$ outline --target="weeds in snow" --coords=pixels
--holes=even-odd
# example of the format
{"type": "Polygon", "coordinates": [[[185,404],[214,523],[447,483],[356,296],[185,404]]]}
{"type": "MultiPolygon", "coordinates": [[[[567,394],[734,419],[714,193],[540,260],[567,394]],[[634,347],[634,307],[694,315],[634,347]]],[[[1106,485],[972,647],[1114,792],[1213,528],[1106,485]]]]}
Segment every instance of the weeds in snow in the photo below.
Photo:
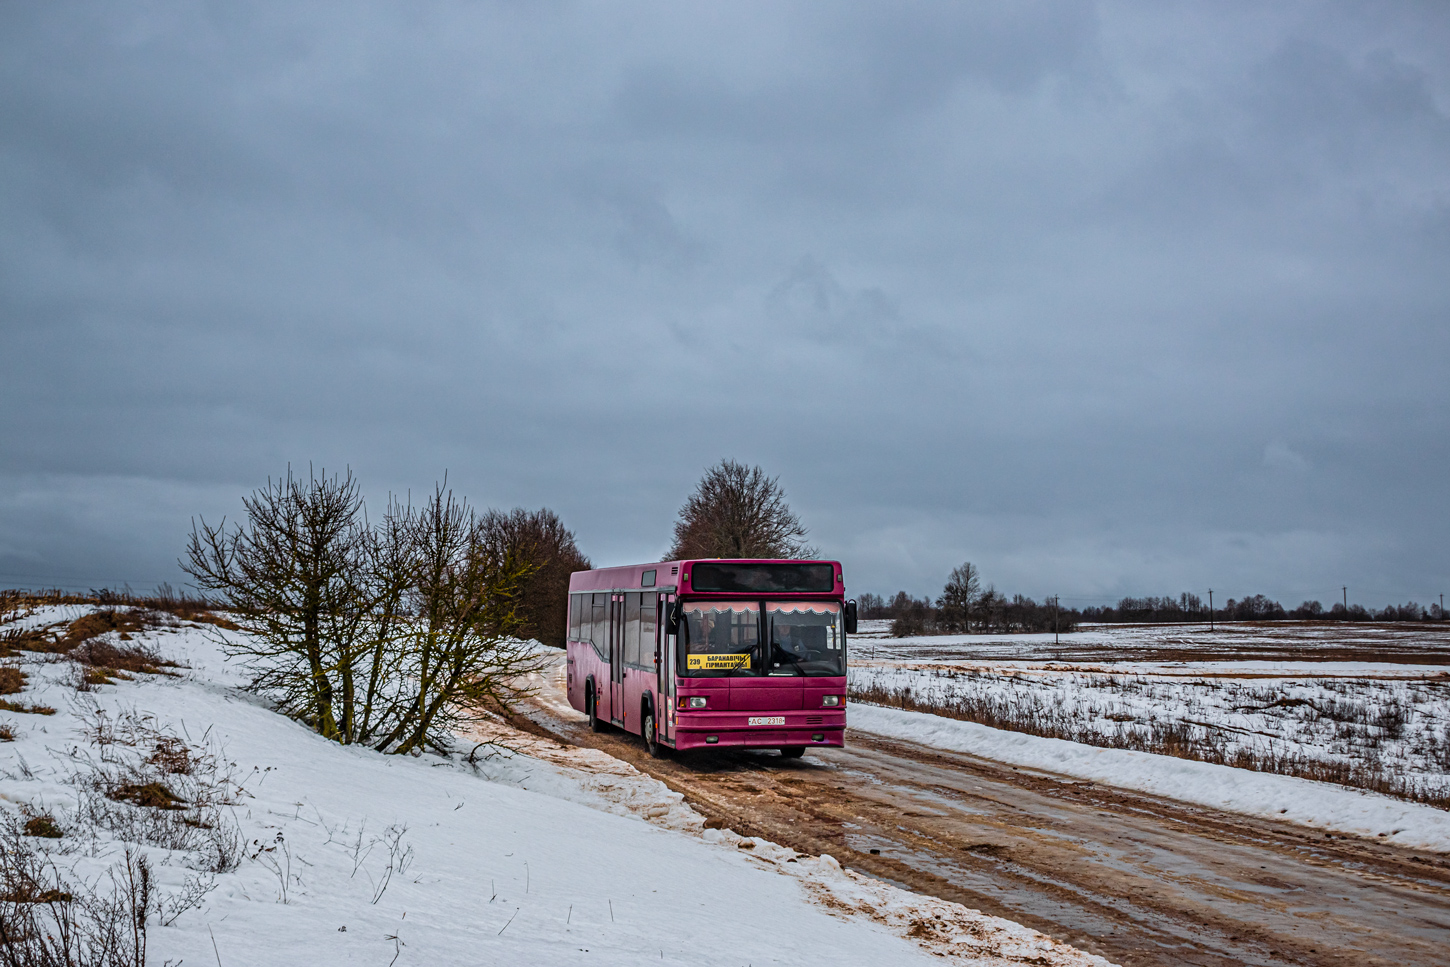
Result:
{"type": "Polygon", "coordinates": [[[128,847],[119,866],[109,869],[104,876],[88,881],[60,865],[25,838],[13,816],[3,830],[4,848],[0,850],[0,943],[7,967],[145,967],[148,913],[154,901],[150,863],[143,854],[128,847]]]}
{"type": "Polygon", "coordinates": [[[327,826],[319,814],[319,821],[328,835],[325,845],[337,844],[341,846],[353,862],[349,878],[355,878],[360,870],[368,878],[371,889],[371,903],[375,905],[380,901],[395,875],[405,874],[414,860],[414,848],[403,841],[408,829],[407,824],[394,824],[385,828],[381,834],[372,836],[366,835],[366,819],[360,822],[355,833],[351,831],[349,823],[337,828],[327,826]],[[386,862],[375,878],[366,865],[368,860],[380,846],[386,854],[386,862]]]}

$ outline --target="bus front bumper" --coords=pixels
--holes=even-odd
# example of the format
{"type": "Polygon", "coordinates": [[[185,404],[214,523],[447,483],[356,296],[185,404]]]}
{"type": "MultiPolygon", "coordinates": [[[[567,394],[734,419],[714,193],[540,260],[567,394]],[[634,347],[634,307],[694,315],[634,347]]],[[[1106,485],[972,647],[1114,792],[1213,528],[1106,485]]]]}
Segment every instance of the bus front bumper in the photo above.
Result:
{"type": "MultiPolygon", "coordinates": [[[[817,721],[806,721],[806,716],[798,712],[775,716],[786,721],[748,725],[740,720],[748,718],[739,714],[679,713],[674,736],[674,747],[679,750],[701,748],[777,748],[797,746],[841,747],[844,743],[845,713],[841,710],[823,715],[815,712],[809,716],[817,721]]],[[[769,713],[761,713],[760,717],[769,717],[769,713]]]]}

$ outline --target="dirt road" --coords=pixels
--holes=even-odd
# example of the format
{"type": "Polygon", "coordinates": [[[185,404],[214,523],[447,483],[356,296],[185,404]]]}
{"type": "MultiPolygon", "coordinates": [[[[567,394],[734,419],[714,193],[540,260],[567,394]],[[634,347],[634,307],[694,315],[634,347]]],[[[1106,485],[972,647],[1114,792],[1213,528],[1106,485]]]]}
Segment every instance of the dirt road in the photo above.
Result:
{"type": "Polygon", "coordinates": [[[572,744],[599,748],[666,782],[715,823],[812,853],[831,853],[845,865],[916,890],[1015,920],[1128,967],[1140,965],[1450,965],[1450,863],[1445,858],[1239,817],[851,732],[846,749],[814,751],[802,760],[784,760],[772,753],[723,753],[653,761],[633,735],[590,733],[584,724],[542,706],[530,713],[537,726],[572,744]]]}

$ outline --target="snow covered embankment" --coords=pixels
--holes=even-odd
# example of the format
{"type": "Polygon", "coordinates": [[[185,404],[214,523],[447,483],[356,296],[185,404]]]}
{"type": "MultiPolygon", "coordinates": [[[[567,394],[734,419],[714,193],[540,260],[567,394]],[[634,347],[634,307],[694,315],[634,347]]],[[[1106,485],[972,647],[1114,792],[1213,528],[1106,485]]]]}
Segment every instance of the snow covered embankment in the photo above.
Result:
{"type": "MultiPolygon", "coordinates": [[[[151,922],[150,961],[234,964],[686,963],[700,965],[940,962],[934,954],[985,967],[1026,963],[1081,965],[1106,963],[1025,928],[849,873],[828,857],[808,858],[773,844],[700,827],[699,817],[663,786],[599,752],[556,749],[469,764],[463,756],[403,758],[336,746],[237,690],[237,677],[199,628],[149,629],[143,639],[191,668],[175,679],[148,675],[79,693],[69,663],[29,652],[7,660],[29,673],[24,701],[56,708],[56,715],[3,714],[16,739],[0,745],[5,811],[42,810],[51,814],[67,836],[33,841],[63,868],[93,879],[117,861],[135,825],[85,826],[82,808],[97,721],[149,723],[108,753],[145,761],[161,738],[186,743],[200,756],[211,750],[241,785],[223,809],[245,846],[234,870],[207,875],[208,858],[196,850],[145,845],[163,895],[209,890],[166,926],[151,922]]],[[[118,800],[105,808],[122,817],[149,807],[118,800]]]]}
{"type": "Polygon", "coordinates": [[[1331,784],[1136,751],[1100,748],[1058,739],[1033,736],[918,712],[853,703],[847,715],[850,729],[1103,784],[1221,810],[1302,824],[1313,828],[1371,838],[1403,846],[1450,854],[1450,812],[1331,784]]]}

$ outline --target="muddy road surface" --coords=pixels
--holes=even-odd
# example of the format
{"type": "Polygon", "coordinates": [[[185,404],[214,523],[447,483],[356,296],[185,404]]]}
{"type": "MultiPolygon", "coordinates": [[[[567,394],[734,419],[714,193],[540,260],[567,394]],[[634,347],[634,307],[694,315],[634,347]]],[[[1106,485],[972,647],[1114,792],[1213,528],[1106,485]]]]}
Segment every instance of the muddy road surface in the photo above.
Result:
{"type": "Polygon", "coordinates": [[[1014,920],[1123,965],[1377,965],[1450,967],[1450,862],[1445,857],[1212,811],[856,732],[848,733],[846,749],[810,750],[804,759],[786,760],[770,752],[721,752],[652,760],[637,737],[615,732],[597,734],[553,703],[530,710],[533,727],[568,743],[601,749],[662,780],[714,823],[814,854],[830,853],[845,865],[914,890],[1014,920]]]}

